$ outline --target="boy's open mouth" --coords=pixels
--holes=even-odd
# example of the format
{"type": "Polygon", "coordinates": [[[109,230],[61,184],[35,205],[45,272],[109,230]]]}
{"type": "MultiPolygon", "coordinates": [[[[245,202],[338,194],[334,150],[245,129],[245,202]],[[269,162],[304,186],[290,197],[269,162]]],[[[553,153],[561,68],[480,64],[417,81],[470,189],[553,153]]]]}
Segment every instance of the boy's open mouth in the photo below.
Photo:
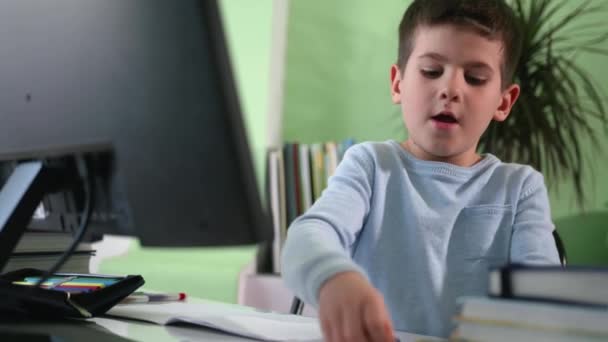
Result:
{"type": "Polygon", "coordinates": [[[431,118],[435,121],[436,121],[444,123],[458,123],[458,120],[450,113],[441,113],[432,117],[431,118]]]}

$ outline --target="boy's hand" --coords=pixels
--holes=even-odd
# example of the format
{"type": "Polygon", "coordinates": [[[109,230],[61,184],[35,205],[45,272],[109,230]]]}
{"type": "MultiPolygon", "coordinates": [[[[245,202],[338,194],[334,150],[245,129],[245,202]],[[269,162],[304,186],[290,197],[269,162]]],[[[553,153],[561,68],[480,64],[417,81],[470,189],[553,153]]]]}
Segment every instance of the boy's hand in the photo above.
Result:
{"type": "Polygon", "coordinates": [[[319,294],[319,317],[325,341],[334,342],[355,342],[362,341],[393,342],[393,332],[391,322],[381,294],[360,274],[356,272],[350,271],[337,274],[323,284],[319,294]]]}

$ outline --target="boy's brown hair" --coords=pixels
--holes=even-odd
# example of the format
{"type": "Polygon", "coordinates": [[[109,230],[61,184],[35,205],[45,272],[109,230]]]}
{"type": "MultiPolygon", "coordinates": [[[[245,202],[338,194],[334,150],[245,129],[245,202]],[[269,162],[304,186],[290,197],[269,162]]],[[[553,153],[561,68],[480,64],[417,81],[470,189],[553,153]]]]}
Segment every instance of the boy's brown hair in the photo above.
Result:
{"type": "Polygon", "coordinates": [[[501,65],[501,75],[503,88],[509,85],[512,80],[521,52],[521,36],[518,21],[512,9],[502,0],[414,0],[404,14],[399,27],[399,43],[397,64],[402,73],[413,50],[413,46],[416,30],[419,26],[432,26],[444,24],[451,24],[471,29],[482,36],[491,40],[500,39],[503,44],[503,59],[501,65]]]}

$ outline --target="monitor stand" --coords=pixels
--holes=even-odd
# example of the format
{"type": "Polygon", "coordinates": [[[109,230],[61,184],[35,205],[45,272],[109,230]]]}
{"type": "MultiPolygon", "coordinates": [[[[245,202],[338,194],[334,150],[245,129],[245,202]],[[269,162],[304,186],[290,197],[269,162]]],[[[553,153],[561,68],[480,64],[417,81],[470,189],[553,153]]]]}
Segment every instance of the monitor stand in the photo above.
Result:
{"type": "Polygon", "coordinates": [[[67,167],[46,167],[41,160],[18,164],[0,191],[0,273],[3,269],[10,257],[32,218],[33,214],[45,195],[64,189],[70,184],[78,180],[77,171],[67,167]]]}

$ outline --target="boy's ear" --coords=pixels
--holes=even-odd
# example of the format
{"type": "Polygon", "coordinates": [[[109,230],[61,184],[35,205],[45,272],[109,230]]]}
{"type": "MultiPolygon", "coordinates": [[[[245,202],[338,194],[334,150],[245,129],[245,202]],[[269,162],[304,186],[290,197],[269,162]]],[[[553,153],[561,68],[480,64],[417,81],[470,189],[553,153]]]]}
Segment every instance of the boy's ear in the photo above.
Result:
{"type": "Polygon", "coordinates": [[[400,88],[401,74],[399,67],[395,64],[394,63],[391,67],[390,71],[391,91],[391,96],[393,103],[397,104],[401,102],[401,92],[400,88]]]}
{"type": "Polygon", "coordinates": [[[501,101],[493,117],[493,120],[501,122],[505,120],[509,116],[510,112],[520,93],[520,88],[518,84],[513,84],[504,90],[501,97],[501,101]]]}

